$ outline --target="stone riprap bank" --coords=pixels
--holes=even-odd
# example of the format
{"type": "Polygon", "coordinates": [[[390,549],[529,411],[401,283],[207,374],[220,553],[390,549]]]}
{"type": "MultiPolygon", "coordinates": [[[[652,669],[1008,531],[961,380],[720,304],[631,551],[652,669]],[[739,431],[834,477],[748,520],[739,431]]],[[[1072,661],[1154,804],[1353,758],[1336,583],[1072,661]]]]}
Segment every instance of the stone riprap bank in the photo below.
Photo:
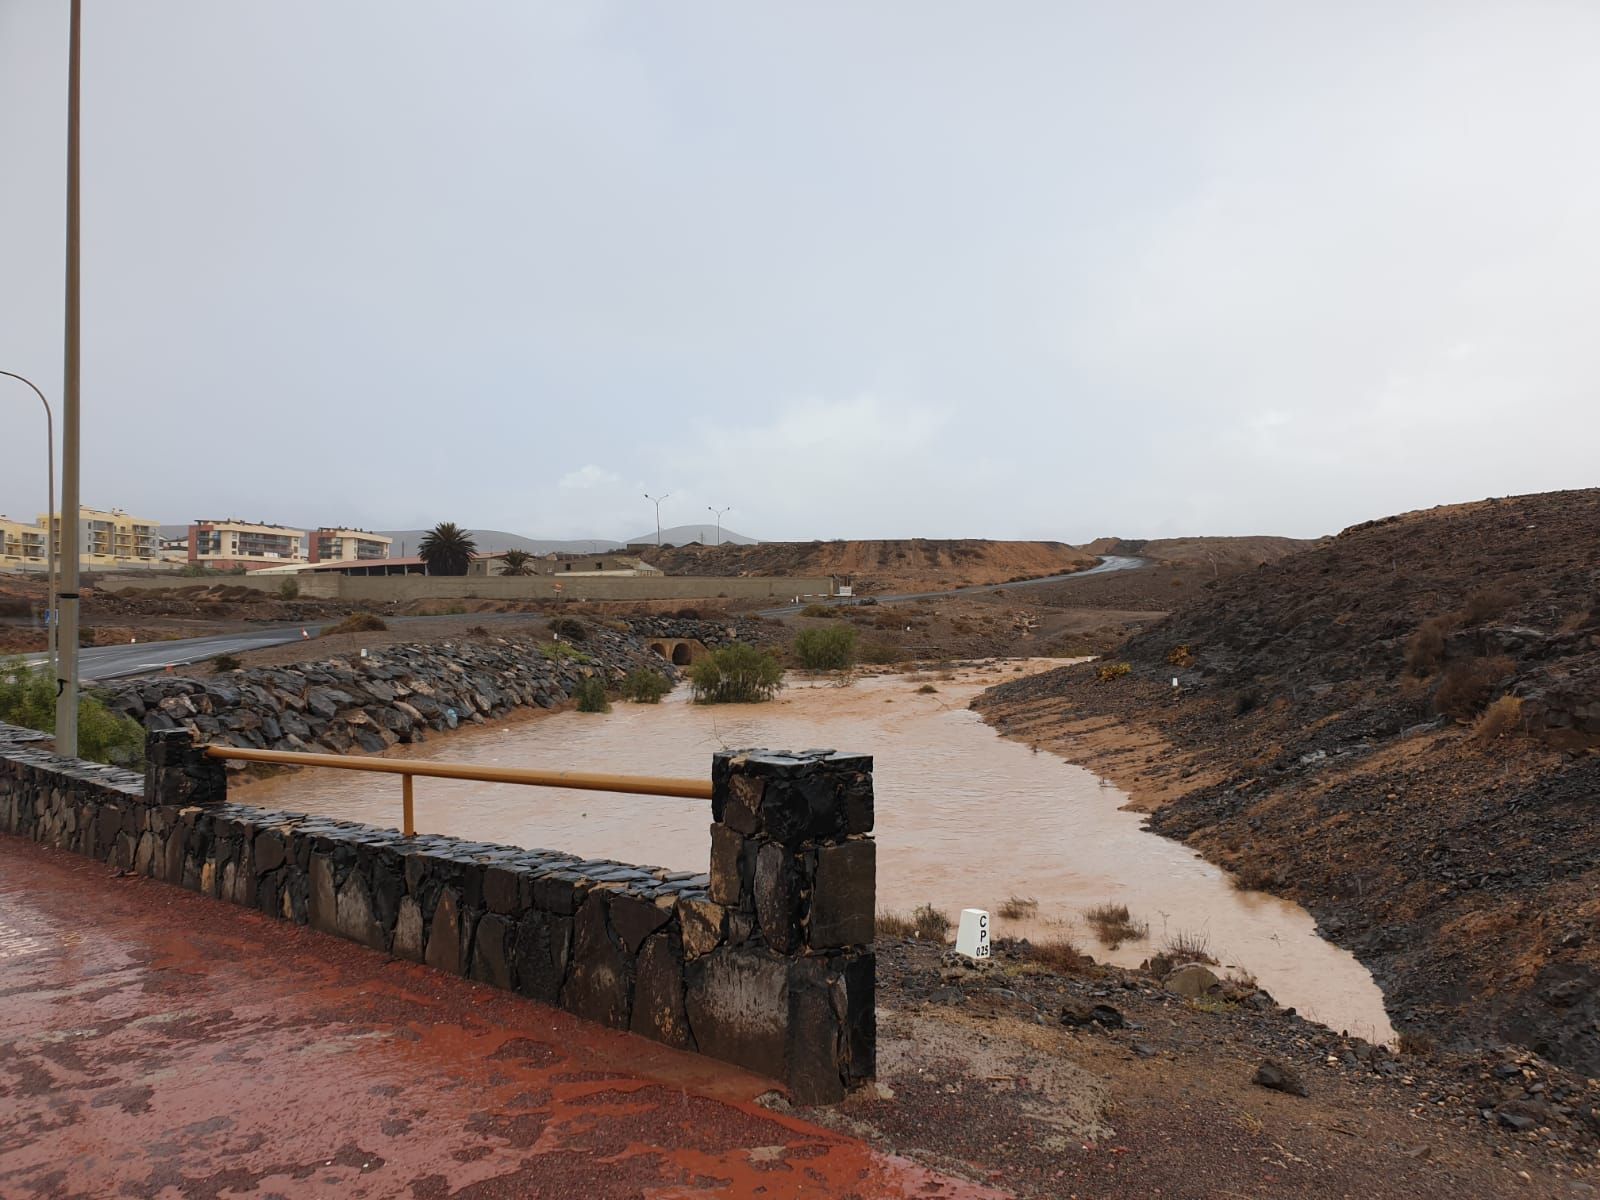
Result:
{"type": "Polygon", "coordinates": [[[429,730],[440,731],[526,707],[554,708],[568,701],[584,679],[599,674],[612,687],[633,668],[650,667],[676,679],[675,670],[635,636],[593,625],[581,643],[542,643],[528,637],[489,635],[440,643],[386,646],[363,657],[352,655],[278,668],[257,667],[224,672],[202,679],[164,675],[107,688],[108,706],[154,730],[186,730],[198,740],[261,749],[343,753],[379,753],[395,743],[421,741],[429,730]],[[556,644],[581,657],[551,656],[556,644]]]}
{"type": "Polygon", "coordinates": [[[749,752],[714,756],[711,873],[694,874],[437,836],[404,837],[394,830],[228,803],[222,764],[201,754],[183,730],[151,734],[146,776],[54,755],[39,748],[40,736],[0,724],[0,830],[100,859],[119,869],[165,881],[560,1007],[588,1019],[721,1059],[783,1081],[799,1103],[833,1102],[873,1074],[875,1049],[873,926],[875,891],[871,759],[819,751],[796,755],[749,752]]]}

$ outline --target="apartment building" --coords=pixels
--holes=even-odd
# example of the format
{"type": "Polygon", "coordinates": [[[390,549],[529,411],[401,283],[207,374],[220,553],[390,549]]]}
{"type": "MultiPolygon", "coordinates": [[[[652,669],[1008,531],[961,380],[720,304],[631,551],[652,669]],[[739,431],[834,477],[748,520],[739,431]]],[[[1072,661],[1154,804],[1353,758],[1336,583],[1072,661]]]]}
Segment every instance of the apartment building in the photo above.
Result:
{"type": "MultiPolygon", "coordinates": [[[[156,522],[129,514],[119,509],[101,510],[84,506],[80,508],[78,516],[80,568],[86,570],[157,566],[161,564],[159,549],[159,528],[156,522]]],[[[48,525],[58,557],[61,550],[61,517],[57,516],[52,526],[47,514],[39,514],[35,526],[42,533],[48,525]]]]}
{"type": "Polygon", "coordinates": [[[47,549],[43,524],[30,525],[0,516],[0,568],[12,570],[37,569],[43,571],[47,566],[47,549]]]}
{"type": "Polygon", "coordinates": [[[309,536],[309,563],[321,563],[389,559],[392,538],[362,530],[328,527],[320,527],[309,536]]]}
{"type": "Polygon", "coordinates": [[[242,568],[249,570],[308,562],[303,549],[306,531],[273,524],[248,523],[229,518],[225,520],[198,520],[189,525],[187,561],[192,564],[219,570],[242,568]]]}

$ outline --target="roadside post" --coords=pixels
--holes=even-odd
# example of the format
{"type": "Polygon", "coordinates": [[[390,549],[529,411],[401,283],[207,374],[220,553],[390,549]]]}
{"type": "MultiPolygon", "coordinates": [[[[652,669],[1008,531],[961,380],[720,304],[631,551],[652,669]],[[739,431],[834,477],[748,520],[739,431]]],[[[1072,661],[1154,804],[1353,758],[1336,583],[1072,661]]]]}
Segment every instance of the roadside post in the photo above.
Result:
{"type": "Polygon", "coordinates": [[[991,955],[989,932],[990,920],[987,910],[963,909],[961,913],[955,948],[957,952],[973,959],[988,959],[991,955]]]}

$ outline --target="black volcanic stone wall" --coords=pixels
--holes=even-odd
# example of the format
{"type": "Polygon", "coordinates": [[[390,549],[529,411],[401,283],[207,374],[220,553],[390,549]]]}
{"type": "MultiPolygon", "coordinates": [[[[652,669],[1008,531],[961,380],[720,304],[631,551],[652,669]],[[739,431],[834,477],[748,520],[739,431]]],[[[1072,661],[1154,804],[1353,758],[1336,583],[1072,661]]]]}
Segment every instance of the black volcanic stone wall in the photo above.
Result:
{"type": "Polygon", "coordinates": [[[362,824],[228,803],[222,764],[202,757],[184,730],[151,735],[147,777],[39,750],[37,735],[0,724],[0,830],[78,853],[496,987],[511,990],[615,1028],[716,1057],[785,1081],[797,1103],[830,1103],[874,1073],[874,961],[871,951],[875,872],[870,758],[825,752],[718,754],[714,761],[712,873],[700,874],[429,835],[412,837],[362,824]]]}

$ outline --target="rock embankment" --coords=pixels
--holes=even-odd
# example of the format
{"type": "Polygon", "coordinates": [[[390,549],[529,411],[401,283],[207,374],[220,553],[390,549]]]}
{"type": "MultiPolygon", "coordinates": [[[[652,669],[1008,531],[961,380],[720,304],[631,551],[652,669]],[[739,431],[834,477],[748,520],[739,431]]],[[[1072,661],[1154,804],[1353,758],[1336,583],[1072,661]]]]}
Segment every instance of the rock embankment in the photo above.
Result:
{"type": "Polygon", "coordinates": [[[527,707],[554,708],[566,703],[583,680],[598,675],[612,687],[631,670],[647,666],[676,679],[676,671],[633,635],[594,626],[581,643],[545,642],[523,636],[483,636],[429,644],[387,646],[364,657],[353,655],[282,667],[260,667],[221,672],[204,680],[173,676],[131,681],[110,690],[108,706],[153,730],[186,729],[199,740],[252,748],[337,753],[378,753],[397,743],[423,740],[429,730],[441,731],[527,707]]]}

